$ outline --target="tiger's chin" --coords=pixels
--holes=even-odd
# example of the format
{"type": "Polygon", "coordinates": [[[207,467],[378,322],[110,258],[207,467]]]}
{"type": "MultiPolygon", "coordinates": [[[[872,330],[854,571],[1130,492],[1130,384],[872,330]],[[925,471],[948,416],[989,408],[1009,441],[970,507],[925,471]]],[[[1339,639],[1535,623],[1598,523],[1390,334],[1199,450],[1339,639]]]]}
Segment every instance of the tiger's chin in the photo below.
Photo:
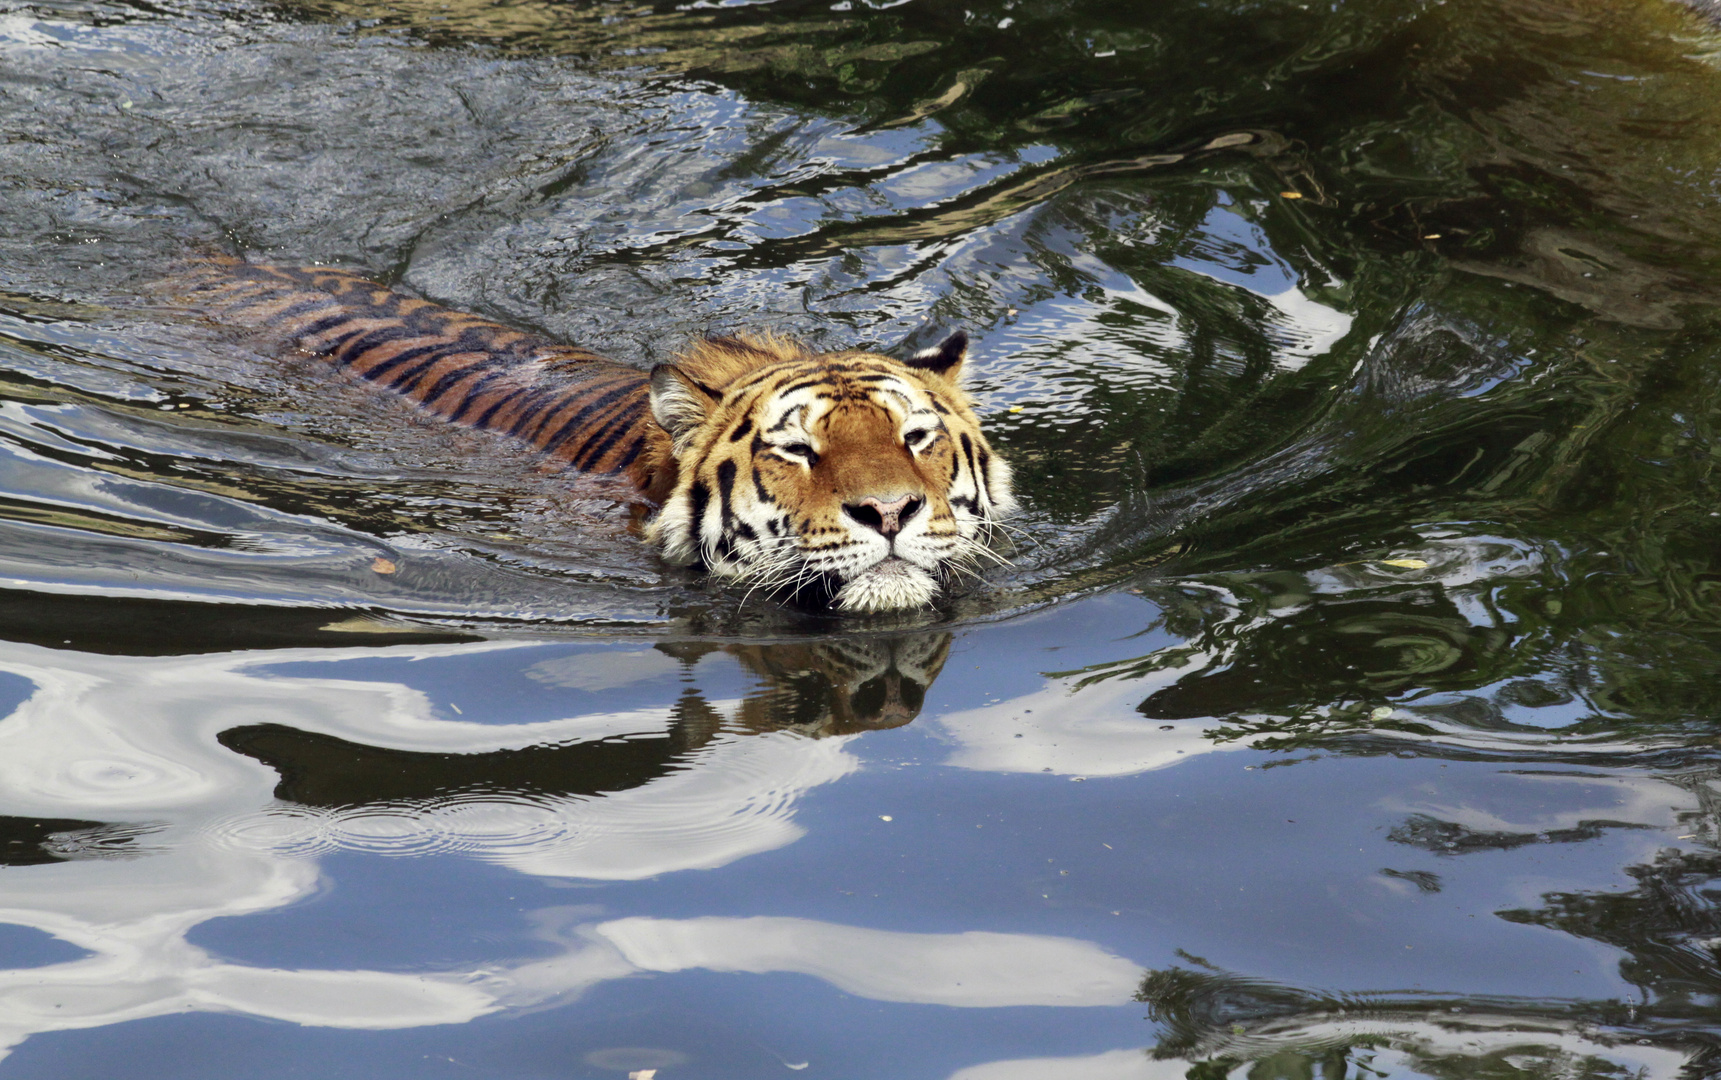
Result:
{"type": "Polygon", "coordinates": [[[859,613],[870,613],[922,607],[930,602],[938,590],[937,582],[927,571],[899,557],[891,555],[846,581],[833,598],[833,606],[840,610],[859,613]]]}

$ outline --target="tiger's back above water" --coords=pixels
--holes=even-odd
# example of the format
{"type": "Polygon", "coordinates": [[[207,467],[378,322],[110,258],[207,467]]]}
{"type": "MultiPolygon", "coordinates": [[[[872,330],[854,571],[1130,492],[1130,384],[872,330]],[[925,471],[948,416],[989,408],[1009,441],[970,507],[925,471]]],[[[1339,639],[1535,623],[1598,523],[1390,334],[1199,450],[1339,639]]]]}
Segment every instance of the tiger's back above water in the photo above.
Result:
{"type": "Polygon", "coordinates": [[[588,473],[623,473],[651,502],[660,502],[675,478],[669,438],[651,419],[647,374],[586,350],[516,331],[498,323],[401,294],[350,272],[318,267],[276,267],[223,258],[204,264],[191,275],[186,297],[224,321],[258,329],[288,345],[325,360],[348,375],[389,390],[451,422],[517,437],[545,453],[548,459],[588,473]]]}
{"type": "Polygon", "coordinates": [[[587,473],[623,475],[658,512],[646,532],[669,561],[852,610],[875,611],[923,606],[951,576],[992,555],[987,542],[994,521],[1014,508],[1008,467],[987,443],[958,379],[968,340],[960,333],[906,361],[864,351],[813,353],[791,340],[745,336],[708,338],[650,372],[401,294],[346,271],[266,266],[218,258],[201,264],[185,285],[186,298],[226,322],[253,327],[451,422],[505,434],[539,448],[549,461],[587,473]]]}

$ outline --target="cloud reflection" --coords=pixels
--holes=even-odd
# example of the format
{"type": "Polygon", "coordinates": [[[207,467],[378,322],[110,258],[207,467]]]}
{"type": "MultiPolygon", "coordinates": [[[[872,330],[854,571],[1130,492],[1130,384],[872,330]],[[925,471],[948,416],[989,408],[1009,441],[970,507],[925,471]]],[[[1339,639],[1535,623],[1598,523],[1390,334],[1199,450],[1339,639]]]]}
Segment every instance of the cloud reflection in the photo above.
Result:
{"type": "MultiPolygon", "coordinates": [[[[857,997],[958,1006],[1123,1004],[1140,969],[1088,942],[1011,933],[907,934],[788,918],[658,920],[642,918],[576,923],[549,912],[541,920],[559,953],[521,965],[429,974],[260,968],[222,962],[187,939],[208,920],[278,909],[313,893],[321,875],[315,856],[341,847],[401,854],[445,849],[485,857],[529,874],[625,880],[722,864],[794,841],[797,798],[859,767],[845,747],[860,731],[912,721],[949,648],[947,634],[897,642],[675,649],[625,665],[649,676],[721,651],[758,683],[736,699],[708,699],[690,688],[670,707],[592,713],[561,719],[501,725],[437,717],[426,693],[401,683],[324,677],[324,662],[384,656],[420,660],[506,653],[509,643],[373,650],[281,652],[139,659],[0,645],[0,669],[25,677],[35,689],[0,725],[0,820],[9,835],[0,887],[0,921],[41,931],[90,954],[65,963],[0,972],[0,1049],[36,1033],[92,1027],[194,1010],[238,1013],[315,1026],[382,1029],[463,1022],[506,1008],[573,996],[598,983],[639,973],[691,970],[811,975],[857,997]],[[389,775],[408,792],[423,785],[425,798],[384,798],[366,786],[368,764],[389,775]]],[[[620,668],[594,676],[592,664],[539,665],[527,673],[611,685],[620,668]]]]}
{"type": "Polygon", "coordinates": [[[1047,936],[999,933],[922,934],[863,929],[798,918],[702,918],[678,921],[632,918],[599,925],[594,931],[641,970],[670,972],[694,968],[740,972],[796,972],[825,980],[846,993],[873,1000],[966,1007],[1122,1005],[1130,1001],[1140,979],[1140,967],[1085,941],[1047,936]]]}

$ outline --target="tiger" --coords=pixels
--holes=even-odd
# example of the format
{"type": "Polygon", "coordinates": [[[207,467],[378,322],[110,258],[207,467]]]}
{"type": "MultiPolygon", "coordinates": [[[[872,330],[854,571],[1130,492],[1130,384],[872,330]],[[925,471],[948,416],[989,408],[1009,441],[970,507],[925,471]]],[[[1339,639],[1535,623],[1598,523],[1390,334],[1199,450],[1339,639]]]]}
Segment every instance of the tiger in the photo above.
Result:
{"type": "Polygon", "coordinates": [[[537,450],[546,468],[621,478],[648,512],[643,535],[670,565],[697,568],[742,586],[832,610],[865,614],[926,607],[960,574],[972,573],[983,557],[1003,561],[992,544],[1001,520],[1016,511],[1009,465],[988,443],[961,378],[970,339],[960,330],[903,360],[861,349],[817,353],[794,339],[767,333],[709,334],[647,372],[580,347],[563,344],[393,290],[356,273],[333,268],[265,265],[230,256],[205,259],[179,278],[176,289],[219,321],[253,328],[450,423],[506,435],[537,450]]]}

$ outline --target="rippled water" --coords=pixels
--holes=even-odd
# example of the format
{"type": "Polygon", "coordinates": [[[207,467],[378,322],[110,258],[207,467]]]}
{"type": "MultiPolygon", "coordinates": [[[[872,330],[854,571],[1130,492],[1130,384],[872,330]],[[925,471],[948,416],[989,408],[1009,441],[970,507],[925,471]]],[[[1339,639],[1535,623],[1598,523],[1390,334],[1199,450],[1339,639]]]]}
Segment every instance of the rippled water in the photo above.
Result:
{"type": "Polygon", "coordinates": [[[0,4],[0,1077],[825,1077],[1007,1080],[1721,1076],[1721,287],[1721,32],[1663,0],[1343,0],[1339,3],[1053,0],[666,4],[447,0],[0,4]],[[707,329],[774,328],[831,347],[912,348],[957,325],[974,335],[973,390],[1025,501],[1012,561],[925,614],[864,620],[798,613],[660,566],[604,490],[539,473],[520,451],[424,421],[174,301],[176,268],[208,251],[354,267],[413,293],[647,364],[707,329]]]}

